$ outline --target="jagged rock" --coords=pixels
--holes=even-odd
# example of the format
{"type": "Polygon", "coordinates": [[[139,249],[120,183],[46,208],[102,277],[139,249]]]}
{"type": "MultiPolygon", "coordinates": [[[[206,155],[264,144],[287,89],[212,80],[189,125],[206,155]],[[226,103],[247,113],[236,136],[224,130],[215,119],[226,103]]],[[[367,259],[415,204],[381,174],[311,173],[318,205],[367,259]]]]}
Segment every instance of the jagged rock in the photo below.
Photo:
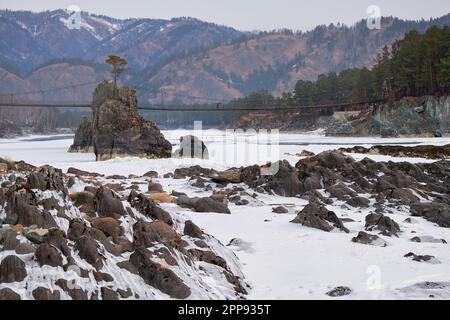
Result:
{"type": "Polygon", "coordinates": [[[106,287],[102,287],[101,290],[102,301],[103,300],[119,300],[119,296],[117,292],[111,289],[106,287]]]}
{"type": "Polygon", "coordinates": [[[69,195],[75,206],[79,207],[83,205],[94,205],[95,196],[96,195],[91,192],[85,191],[80,192],[72,193],[69,195]]]}
{"type": "Polygon", "coordinates": [[[339,297],[349,295],[353,292],[352,291],[349,287],[345,287],[339,286],[341,287],[337,287],[330,291],[325,294],[331,297],[339,297]]]}
{"type": "Polygon", "coordinates": [[[133,230],[134,242],[136,246],[151,247],[155,243],[166,243],[176,245],[182,241],[179,236],[174,229],[163,221],[159,221],[147,222],[139,221],[133,225],[133,230]]]}
{"type": "Polygon", "coordinates": [[[47,229],[57,226],[51,214],[46,211],[40,211],[37,206],[35,194],[32,191],[24,189],[17,190],[13,189],[8,191],[7,195],[6,218],[6,222],[13,225],[18,224],[25,226],[30,226],[35,225],[41,228],[47,229]]]}
{"type": "Polygon", "coordinates": [[[203,141],[201,141],[198,137],[191,135],[187,135],[189,136],[184,136],[180,138],[180,148],[174,151],[173,156],[177,158],[190,158],[209,159],[209,155],[208,150],[206,146],[203,141]]]}
{"type": "Polygon", "coordinates": [[[393,199],[397,199],[399,202],[405,205],[410,205],[411,203],[415,203],[419,201],[420,199],[416,196],[415,196],[411,190],[403,188],[397,188],[399,189],[395,189],[390,193],[389,198],[393,199]]]}
{"type": "Polygon", "coordinates": [[[17,232],[11,229],[12,230],[7,230],[3,236],[4,240],[2,241],[3,243],[3,250],[7,251],[8,250],[15,250],[15,249],[20,243],[20,242],[17,238],[18,235],[17,232]]]}
{"type": "Polygon", "coordinates": [[[387,242],[383,240],[383,239],[376,235],[372,235],[362,231],[358,233],[358,236],[353,238],[352,242],[364,244],[368,245],[372,245],[376,246],[385,247],[387,246],[387,242]]]}
{"type": "Polygon", "coordinates": [[[185,222],[184,230],[184,234],[191,237],[199,239],[203,239],[203,231],[196,225],[190,220],[189,220],[185,222]]]}
{"type": "Polygon", "coordinates": [[[9,255],[2,260],[0,264],[0,283],[5,283],[20,282],[24,280],[27,275],[27,272],[25,267],[25,263],[19,258],[13,255],[9,255]]]}
{"type": "Polygon", "coordinates": [[[272,208],[272,212],[279,214],[285,214],[289,212],[289,210],[282,206],[280,206],[272,208]]]}
{"type": "Polygon", "coordinates": [[[24,255],[28,254],[35,253],[36,249],[33,245],[25,243],[21,243],[17,245],[15,249],[15,252],[20,255],[24,255]]]}
{"type": "Polygon", "coordinates": [[[164,191],[162,185],[158,183],[150,182],[148,186],[148,191],[151,193],[163,193],[164,191]]]}
{"type": "Polygon", "coordinates": [[[116,157],[133,156],[148,158],[167,158],[171,157],[172,149],[172,145],[167,141],[153,122],[145,121],[139,114],[137,107],[137,100],[135,91],[125,87],[120,88],[116,95],[113,84],[107,83],[101,83],[95,90],[93,100],[93,140],[94,152],[98,161],[108,160],[116,157]]]}
{"type": "Polygon", "coordinates": [[[158,289],[176,299],[186,299],[191,295],[191,291],[173,271],[155,262],[151,259],[151,255],[149,251],[139,247],[130,257],[130,262],[137,268],[140,275],[146,283],[158,289]]]}
{"type": "Polygon", "coordinates": [[[346,203],[353,207],[358,208],[368,208],[370,204],[370,200],[366,198],[358,196],[354,197],[353,197],[347,200],[346,203]]]}
{"type": "Polygon", "coordinates": [[[128,202],[132,205],[131,206],[139,211],[143,214],[150,217],[163,221],[169,225],[173,225],[173,221],[169,213],[158,206],[155,202],[148,198],[144,195],[133,190],[132,190],[128,198],[128,202]]]}
{"type": "Polygon", "coordinates": [[[189,252],[200,261],[216,265],[228,271],[228,267],[226,261],[222,258],[211,251],[207,251],[198,249],[190,249],[189,252]]]}
{"type": "Polygon", "coordinates": [[[44,242],[46,237],[48,233],[48,229],[37,228],[34,228],[30,229],[26,229],[24,234],[26,238],[30,241],[35,244],[40,244],[44,242]]]}
{"type": "Polygon", "coordinates": [[[158,176],[158,172],[154,171],[150,171],[148,172],[143,175],[144,177],[157,178],[158,176]]]}
{"type": "Polygon", "coordinates": [[[79,252],[79,256],[86,261],[96,268],[96,270],[100,270],[103,266],[103,261],[104,257],[99,253],[99,248],[98,244],[95,240],[88,236],[83,236],[76,240],[75,247],[79,252]]]}
{"type": "Polygon", "coordinates": [[[122,216],[127,215],[120,198],[113,192],[109,189],[102,187],[100,187],[97,191],[95,196],[94,203],[97,212],[102,216],[106,217],[110,217],[118,219],[122,216]]]}
{"type": "Polygon", "coordinates": [[[110,235],[114,239],[118,238],[119,236],[123,235],[124,230],[123,229],[120,225],[119,221],[113,218],[109,217],[102,217],[98,218],[91,219],[91,223],[93,227],[98,229],[102,231],[106,236],[110,237],[110,235]]]}
{"type": "Polygon", "coordinates": [[[75,134],[74,141],[70,148],[69,148],[68,152],[74,152],[91,153],[94,151],[93,146],[93,123],[92,118],[88,117],[83,117],[77,130],[75,134]]]}
{"type": "Polygon", "coordinates": [[[72,174],[79,177],[84,176],[97,177],[102,176],[101,174],[97,173],[89,172],[81,170],[76,168],[70,167],[67,171],[68,174],[72,174]]]}
{"type": "Polygon", "coordinates": [[[70,250],[68,246],[66,236],[64,232],[64,231],[55,228],[49,230],[45,238],[45,241],[50,245],[57,249],[63,254],[67,257],[70,256],[70,250]]]}
{"type": "Polygon", "coordinates": [[[41,267],[45,265],[48,265],[52,267],[56,267],[60,266],[61,267],[63,266],[62,259],[61,255],[57,249],[47,244],[41,244],[37,249],[35,253],[35,257],[41,267]]]}
{"type": "Polygon", "coordinates": [[[234,184],[241,183],[241,170],[239,169],[233,168],[224,171],[218,172],[217,175],[211,177],[212,181],[223,184],[233,183],[234,184]]]}
{"type": "Polygon", "coordinates": [[[37,287],[39,288],[34,289],[32,293],[33,297],[35,300],[46,301],[59,300],[61,299],[59,290],[54,290],[53,293],[50,289],[42,287],[37,287]]]}
{"type": "Polygon", "coordinates": [[[349,230],[343,225],[342,221],[338,218],[334,212],[328,210],[324,206],[314,202],[310,202],[302,211],[298,213],[297,217],[290,222],[294,223],[298,223],[308,227],[319,229],[328,232],[332,231],[335,228],[341,229],[341,230],[349,234],[349,230]]]}
{"type": "Polygon", "coordinates": [[[61,170],[47,165],[40,167],[36,171],[29,174],[27,178],[27,186],[29,189],[50,190],[55,190],[63,192],[65,194],[67,194],[67,190],[64,184],[63,178],[63,174],[61,170]]]}
{"type": "Polygon", "coordinates": [[[400,231],[400,227],[399,226],[395,221],[388,217],[381,214],[372,213],[367,216],[366,217],[366,225],[365,223],[366,230],[371,231],[374,229],[377,229],[381,231],[383,235],[390,236],[397,236],[400,231]]]}
{"type": "Polygon", "coordinates": [[[209,169],[201,167],[197,165],[195,166],[184,168],[179,168],[174,171],[173,176],[174,179],[184,179],[188,177],[197,177],[202,176],[207,177],[216,176],[218,172],[213,169],[209,169]]]}
{"type": "Polygon", "coordinates": [[[332,198],[336,198],[339,200],[346,201],[357,196],[356,192],[349,188],[345,185],[342,183],[338,183],[326,189],[326,192],[328,192],[332,198]]]}
{"type": "Polygon", "coordinates": [[[208,197],[200,198],[190,198],[186,196],[180,196],[177,200],[177,204],[182,207],[192,209],[197,212],[212,212],[216,213],[229,214],[231,213],[227,205],[222,202],[216,201],[208,197]]]}
{"type": "Polygon", "coordinates": [[[75,285],[74,287],[73,284],[72,284],[68,286],[68,281],[64,279],[59,279],[54,283],[57,285],[64,291],[74,300],[88,300],[88,297],[86,292],[80,288],[79,288],[75,285]]]}
{"type": "Polygon", "coordinates": [[[125,299],[130,298],[133,294],[132,290],[129,288],[126,289],[128,290],[123,290],[119,288],[118,290],[117,288],[117,294],[118,292],[121,297],[121,298],[125,299]]]}
{"type": "Polygon", "coordinates": [[[0,289],[0,301],[12,301],[21,300],[21,299],[20,295],[13,291],[12,289],[8,288],[2,288],[4,289],[0,289]]]}
{"type": "Polygon", "coordinates": [[[442,227],[450,228],[450,205],[443,203],[434,202],[430,203],[416,203],[411,205],[411,210],[412,216],[423,217],[429,221],[437,224],[442,227]]]}
{"type": "Polygon", "coordinates": [[[110,274],[101,272],[94,271],[93,273],[94,277],[95,278],[97,282],[105,281],[106,282],[110,282],[114,281],[114,279],[110,274]]]}
{"type": "Polygon", "coordinates": [[[130,272],[130,273],[138,275],[139,273],[138,269],[129,261],[128,261],[117,262],[117,266],[130,272]]]}
{"type": "Polygon", "coordinates": [[[434,264],[438,264],[441,262],[434,257],[435,256],[427,255],[416,255],[415,253],[411,252],[407,254],[403,257],[410,258],[414,261],[419,262],[426,262],[434,264]]]}

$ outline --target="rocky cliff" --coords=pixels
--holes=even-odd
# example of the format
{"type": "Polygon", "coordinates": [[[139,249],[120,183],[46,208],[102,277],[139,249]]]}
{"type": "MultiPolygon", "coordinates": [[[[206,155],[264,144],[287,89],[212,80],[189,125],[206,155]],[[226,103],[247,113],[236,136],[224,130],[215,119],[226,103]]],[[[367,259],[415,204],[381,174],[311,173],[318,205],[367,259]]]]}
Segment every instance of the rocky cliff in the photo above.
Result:
{"type": "Polygon", "coordinates": [[[377,109],[375,112],[364,112],[352,119],[341,121],[334,124],[327,130],[327,134],[333,136],[339,135],[350,136],[362,136],[373,135],[392,136],[409,135],[440,136],[450,132],[450,97],[439,97],[428,96],[420,98],[408,97],[401,100],[390,105],[386,104],[377,109]]]}
{"type": "Polygon", "coordinates": [[[113,84],[108,82],[104,82],[96,88],[93,98],[93,113],[92,140],[94,152],[98,161],[108,160],[114,158],[132,156],[148,158],[167,158],[171,157],[172,147],[170,143],[164,138],[159,129],[153,122],[144,120],[140,115],[137,109],[137,100],[135,91],[127,87],[121,87],[115,92],[113,84]]]}

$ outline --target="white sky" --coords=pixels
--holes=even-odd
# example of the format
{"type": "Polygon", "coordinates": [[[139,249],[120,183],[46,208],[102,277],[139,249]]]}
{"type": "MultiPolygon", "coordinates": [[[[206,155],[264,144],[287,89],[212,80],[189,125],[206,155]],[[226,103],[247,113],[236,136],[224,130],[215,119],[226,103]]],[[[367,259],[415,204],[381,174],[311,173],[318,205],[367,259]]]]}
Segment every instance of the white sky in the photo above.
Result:
{"type": "Polygon", "coordinates": [[[84,11],[121,18],[138,17],[171,19],[172,17],[189,16],[208,21],[226,25],[242,30],[268,30],[282,28],[288,28],[298,30],[309,30],[320,24],[325,24],[341,22],[351,24],[367,16],[366,10],[369,5],[379,5],[383,16],[395,16],[407,19],[414,19],[438,17],[450,12],[450,0],[317,0],[125,0],[27,0],[0,0],[0,8],[4,9],[41,11],[62,8],[66,8],[70,5],[78,5],[84,11]]]}

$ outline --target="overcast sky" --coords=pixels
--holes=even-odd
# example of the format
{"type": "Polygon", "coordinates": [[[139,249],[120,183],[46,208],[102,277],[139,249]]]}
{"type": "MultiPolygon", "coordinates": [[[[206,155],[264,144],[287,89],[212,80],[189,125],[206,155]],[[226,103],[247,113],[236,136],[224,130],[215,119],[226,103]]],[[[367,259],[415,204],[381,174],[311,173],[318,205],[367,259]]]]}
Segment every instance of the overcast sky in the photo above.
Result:
{"type": "Polygon", "coordinates": [[[265,30],[276,29],[284,27],[297,30],[309,30],[317,25],[341,22],[350,25],[367,16],[366,10],[369,5],[379,5],[383,16],[395,16],[407,19],[415,19],[437,17],[450,12],[450,0],[317,0],[119,0],[26,0],[0,0],[0,7],[16,10],[21,9],[39,11],[50,9],[65,8],[71,5],[78,5],[82,10],[120,18],[139,17],[168,19],[174,17],[189,16],[212,22],[227,25],[242,30],[265,30]]]}

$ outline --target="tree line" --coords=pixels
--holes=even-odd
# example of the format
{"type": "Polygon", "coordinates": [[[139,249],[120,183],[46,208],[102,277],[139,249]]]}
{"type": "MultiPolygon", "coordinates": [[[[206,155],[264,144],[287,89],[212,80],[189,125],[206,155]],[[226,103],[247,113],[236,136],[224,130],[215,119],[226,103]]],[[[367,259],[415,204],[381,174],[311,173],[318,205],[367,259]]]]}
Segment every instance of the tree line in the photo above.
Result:
{"type": "Polygon", "coordinates": [[[381,99],[399,99],[405,96],[446,95],[450,93],[450,26],[441,27],[431,27],[423,35],[415,31],[408,32],[402,40],[398,40],[390,47],[386,45],[377,56],[375,65],[371,68],[355,68],[342,71],[338,73],[334,72],[318,76],[316,81],[299,80],[296,84],[294,91],[285,93],[280,98],[275,98],[267,91],[256,92],[244,98],[238,99],[229,104],[235,107],[259,107],[270,104],[272,107],[313,105],[370,101],[381,99]]]}

